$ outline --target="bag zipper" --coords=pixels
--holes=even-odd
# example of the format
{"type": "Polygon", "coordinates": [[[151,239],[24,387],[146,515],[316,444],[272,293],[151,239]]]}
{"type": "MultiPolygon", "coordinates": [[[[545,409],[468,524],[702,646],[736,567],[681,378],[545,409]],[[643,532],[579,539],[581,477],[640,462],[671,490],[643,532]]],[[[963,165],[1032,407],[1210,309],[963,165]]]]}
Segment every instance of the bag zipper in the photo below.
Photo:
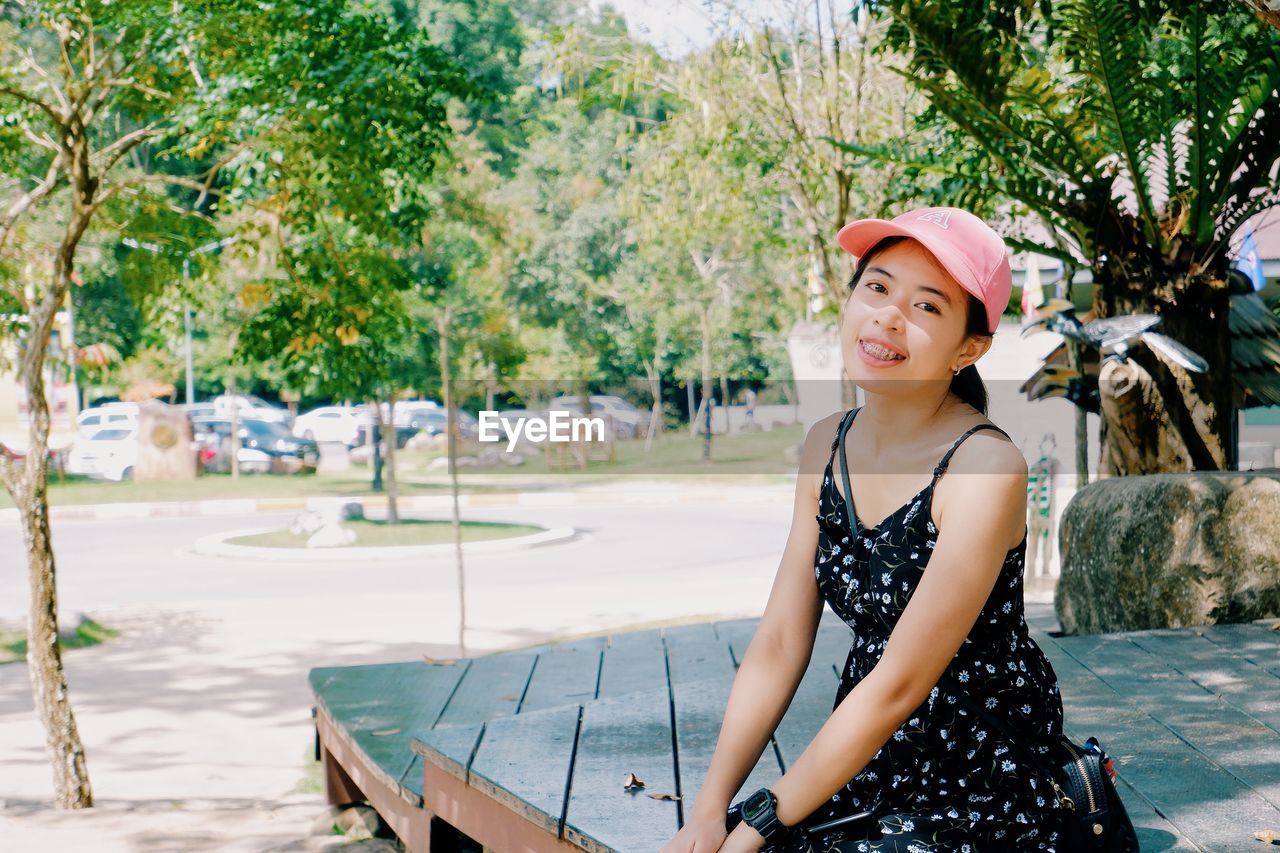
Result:
{"type": "Polygon", "coordinates": [[[1078,752],[1068,739],[1063,738],[1062,741],[1072,755],[1078,768],[1085,787],[1089,808],[1091,814],[1097,810],[1094,792],[1084,759],[1082,754],[1078,752]]]}

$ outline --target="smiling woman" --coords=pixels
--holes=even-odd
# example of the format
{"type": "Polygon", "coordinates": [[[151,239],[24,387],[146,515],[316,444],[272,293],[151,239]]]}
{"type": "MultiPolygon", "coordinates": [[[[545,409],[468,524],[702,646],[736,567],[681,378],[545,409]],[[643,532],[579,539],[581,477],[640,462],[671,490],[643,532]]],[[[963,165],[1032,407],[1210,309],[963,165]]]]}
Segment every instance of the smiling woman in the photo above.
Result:
{"type": "Polygon", "coordinates": [[[1051,745],[1062,730],[1062,705],[1053,668],[1029,634],[1023,611],[1022,568],[1026,545],[1026,461],[1004,432],[986,418],[987,395],[974,363],[989,349],[1013,283],[1003,240],[975,215],[957,208],[921,208],[889,220],[861,219],[840,230],[838,243],[858,259],[843,309],[840,332],[844,369],[865,394],[865,405],[816,422],[803,447],[792,528],[766,609],[734,680],[715,753],[688,822],[662,852],[781,853],[884,851],[1060,850],[1062,802],[1056,787],[1051,745]],[[805,670],[824,603],[855,631],[829,717],[807,748],[773,785],[759,789],[725,812],[784,714],[805,670]],[[999,717],[1000,731],[984,723],[999,717]]]}

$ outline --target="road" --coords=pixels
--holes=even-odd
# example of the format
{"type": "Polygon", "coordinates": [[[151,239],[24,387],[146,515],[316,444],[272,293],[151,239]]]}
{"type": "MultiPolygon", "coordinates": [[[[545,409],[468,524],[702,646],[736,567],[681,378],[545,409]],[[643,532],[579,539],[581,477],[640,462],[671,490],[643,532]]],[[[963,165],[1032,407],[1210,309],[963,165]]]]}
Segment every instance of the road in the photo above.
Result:
{"type": "MultiPolygon", "coordinates": [[[[307,564],[254,562],[194,555],[190,544],[205,534],[288,523],[290,515],[58,522],[53,531],[63,620],[83,612],[124,633],[107,644],[65,653],[68,681],[99,806],[94,815],[71,819],[48,809],[50,773],[23,663],[0,667],[0,837],[27,837],[44,849],[71,849],[91,837],[95,850],[288,850],[321,809],[319,794],[297,791],[308,765],[312,742],[306,675],[310,667],[457,655],[458,603],[455,563],[447,558],[359,564],[326,551],[307,564]]],[[[515,552],[471,555],[466,560],[467,655],[655,621],[760,615],[786,540],[791,513],[790,489],[774,489],[779,499],[750,504],[684,503],[614,506],[483,507],[466,511],[468,519],[574,526],[582,535],[568,542],[515,552]]],[[[24,620],[28,587],[20,530],[13,524],[0,524],[0,622],[24,620]]]]}

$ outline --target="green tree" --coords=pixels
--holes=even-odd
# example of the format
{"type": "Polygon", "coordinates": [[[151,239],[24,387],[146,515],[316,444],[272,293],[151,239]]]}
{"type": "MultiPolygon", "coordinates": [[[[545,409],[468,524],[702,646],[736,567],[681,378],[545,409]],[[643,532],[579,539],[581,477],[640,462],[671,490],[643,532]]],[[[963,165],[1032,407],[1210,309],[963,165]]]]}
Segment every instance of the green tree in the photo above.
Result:
{"type": "Polygon", "coordinates": [[[370,203],[368,174],[386,177],[418,168],[436,154],[449,131],[444,119],[444,98],[462,90],[465,74],[440,51],[357,2],[288,0],[266,5],[240,0],[195,0],[177,5],[147,0],[34,0],[5,4],[0,26],[0,272],[4,304],[18,320],[5,329],[20,339],[18,373],[30,400],[28,446],[20,461],[0,451],[0,478],[18,506],[26,544],[31,588],[28,651],[35,705],[45,729],[58,807],[88,807],[93,802],[84,753],[70,704],[57,635],[56,577],[47,510],[48,411],[44,385],[45,354],[56,314],[67,302],[83,239],[111,203],[150,194],[195,212],[249,205],[274,214],[277,232],[318,224],[320,215],[299,215],[332,207],[359,217],[378,205],[388,212],[373,222],[416,214],[420,198],[385,179],[375,185],[390,188],[370,203]],[[188,164],[215,152],[216,160],[194,178],[188,164]],[[185,199],[162,194],[174,186],[188,189],[185,199]]]}
{"type": "Polygon", "coordinates": [[[1100,318],[1147,312],[1161,316],[1161,331],[1203,355],[1212,367],[1206,374],[1184,373],[1142,346],[1130,351],[1130,363],[1103,368],[1102,471],[1114,475],[1224,468],[1233,409],[1226,278],[1231,238],[1248,218],[1280,201],[1273,173],[1280,158],[1280,34],[1240,4],[1218,5],[1179,0],[1140,4],[1111,0],[1011,4],[979,2],[940,4],[913,0],[878,3],[892,19],[885,45],[911,54],[903,74],[928,97],[931,107],[922,118],[936,142],[930,149],[845,143],[842,148],[906,166],[907,176],[930,175],[937,178],[924,197],[937,203],[1013,201],[1013,214],[1033,216],[1048,230],[1050,245],[1012,235],[1013,249],[1028,249],[1072,262],[1074,255],[1087,260],[1097,284],[1092,313],[1100,318]],[[1143,391],[1118,397],[1108,377],[1130,380],[1143,391]]]}

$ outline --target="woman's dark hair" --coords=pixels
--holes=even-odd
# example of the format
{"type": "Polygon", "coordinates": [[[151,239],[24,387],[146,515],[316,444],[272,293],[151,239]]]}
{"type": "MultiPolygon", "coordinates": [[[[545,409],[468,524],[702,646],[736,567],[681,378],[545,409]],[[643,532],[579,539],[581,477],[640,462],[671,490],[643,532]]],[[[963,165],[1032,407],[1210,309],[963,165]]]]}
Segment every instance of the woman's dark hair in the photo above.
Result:
{"type": "MultiPolygon", "coordinates": [[[[988,411],[988,393],[975,365],[970,363],[954,375],[950,383],[949,390],[964,402],[985,415],[988,411]]],[[[968,312],[965,331],[967,335],[991,336],[987,326],[988,320],[985,307],[981,301],[968,292],[968,312]]],[[[878,241],[860,258],[848,285],[850,295],[859,281],[869,261],[878,253],[897,243],[911,238],[901,236],[889,236],[878,241]]]]}

